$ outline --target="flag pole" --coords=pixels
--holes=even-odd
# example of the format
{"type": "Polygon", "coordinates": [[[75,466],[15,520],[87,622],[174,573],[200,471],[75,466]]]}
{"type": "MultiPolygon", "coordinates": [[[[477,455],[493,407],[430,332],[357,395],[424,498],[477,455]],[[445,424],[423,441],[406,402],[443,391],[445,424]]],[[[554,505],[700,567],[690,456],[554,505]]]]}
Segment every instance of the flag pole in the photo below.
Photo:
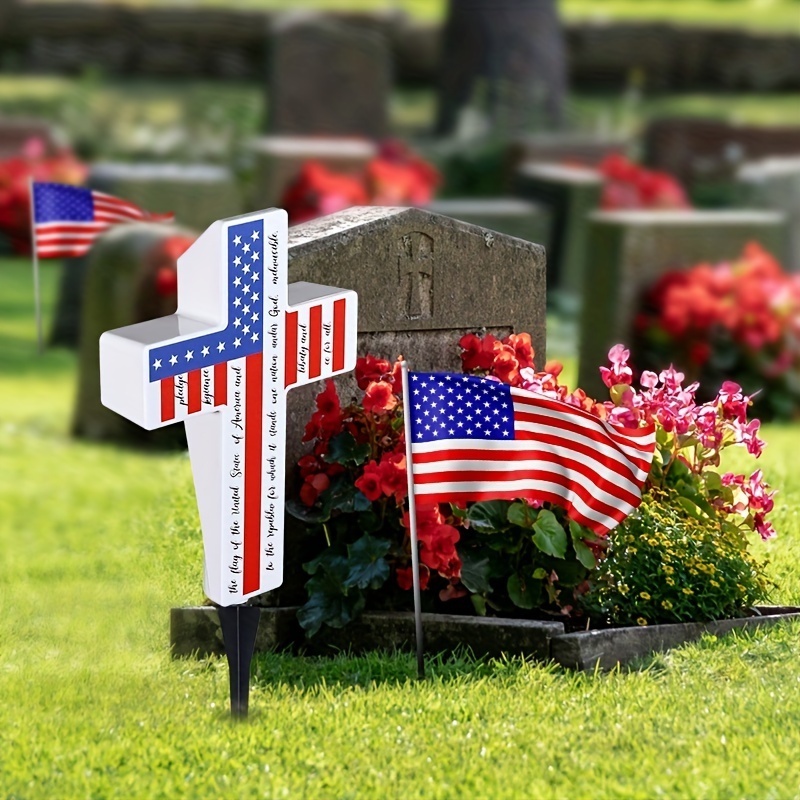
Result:
{"type": "Polygon", "coordinates": [[[42,315],[41,308],[41,298],[39,272],[39,265],[38,252],[36,243],[35,220],[34,187],[34,182],[32,176],[29,180],[29,187],[31,230],[31,238],[33,258],[33,269],[34,299],[38,355],[43,355],[44,349],[42,315]]]}
{"type": "Polygon", "coordinates": [[[406,454],[409,507],[409,523],[412,570],[415,628],[418,678],[423,679],[425,674],[423,648],[423,634],[421,612],[421,597],[417,532],[417,523],[412,466],[410,400],[408,369],[407,363],[404,358],[401,363],[406,454]]]}

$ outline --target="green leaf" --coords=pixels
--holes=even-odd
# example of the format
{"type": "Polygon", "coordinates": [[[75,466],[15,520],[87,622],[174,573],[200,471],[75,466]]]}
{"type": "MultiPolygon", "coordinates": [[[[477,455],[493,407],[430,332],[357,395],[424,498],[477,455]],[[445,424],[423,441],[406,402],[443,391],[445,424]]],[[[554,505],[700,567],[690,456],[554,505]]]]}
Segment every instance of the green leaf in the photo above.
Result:
{"type": "Polygon", "coordinates": [[[476,503],[469,508],[467,514],[471,529],[479,533],[496,533],[504,531],[508,528],[507,512],[510,502],[498,500],[476,503]]]}
{"type": "Polygon", "coordinates": [[[476,612],[479,616],[486,616],[487,603],[486,599],[483,595],[479,594],[472,594],[470,599],[474,608],[476,612]]]}
{"type": "Polygon", "coordinates": [[[534,525],[533,543],[543,552],[561,559],[565,558],[567,547],[567,536],[565,530],[551,511],[544,509],[539,512],[538,517],[534,525]]]}
{"type": "Polygon", "coordinates": [[[544,580],[547,576],[547,572],[544,568],[538,567],[540,568],[535,569],[533,573],[533,578],[539,580],[544,580]]]}
{"type": "Polygon", "coordinates": [[[391,546],[391,541],[365,535],[354,543],[348,546],[348,557],[349,571],[345,579],[345,585],[349,587],[354,586],[363,589],[369,588],[376,589],[380,588],[389,576],[390,570],[389,565],[384,557],[388,552],[391,546]]]}
{"type": "Polygon", "coordinates": [[[308,525],[320,524],[326,522],[330,517],[331,508],[329,502],[323,502],[322,507],[313,506],[309,507],[296,498],[291,498],[286,501],[286,511],[295,518],[308,525]]]}
{"type": "Polygon", "coordinates": [[[596,566],[596,560],[592,551],[586,544],[584,540],[584,533],[585,529],[581,525],[571,519],[569,525],[569,529],[576,557],[581,564],[588,569],[594,569],[596,566]]]}
{"type": "Polygon", "coordinates": [[[538,596],[538,592],[534,591],[534,579],[527,579],[515,573],[508,578],[507,585],[507,590],[510,598],[515,605],[524,609],[531,609],[535,607],[538,596]]]}
{"type": "Polygon", "coordinates": [[[335,510],[345,513],[356,513],[365,511],[371,508],[372,504],[354,485],[351,478],[348,474],[344,473],[335,478],[328,490],[328,497],[327,501],[330,505],[331,510],[335,510]]]}
{"type": "Polygon", "coordinates": [[[450,507],[452,516],[458,519],[466,519],[468,514],[467,509],[459,506],[451,502],[450,507]]]}
{"type": "Polygon", "coordinates": [[[507,518],[510,523],[525,529],[533,529],[538,515],[538,512],[526,503],[522,502],[514,502],[509,507],[507,513],[507,518]]]}
{"type": "Polygon", "coordinates": [[[705,469],[702,476],[707,488],[712,491],[721,491],[723,487],[721,476],[716,471],[705,469]]]}
{"type": "Polygon", "coordinates": [[[380,516],[371,507],[358,515],[358,526],[364,533],[373,533],[377,531],[381,528],[382,524],[380,516]]]}
{"type": "Polygon", "coordinates": [[[354,437],[348,431],[344,431],[331,439],[329,445],[328,452],[322,459],[329,463],[338,463],[345,466],[358,466],[364,463],[369,457],[371,451],[369,444],[365,443],[361,444],[357,443],[354,437]]]}
{"type": "Polygon", "coordinates": [[[365,604],[365,599],[362,593],[358,592],[351,595],[333,594],[322,592],[313,592],[305,605],[298,609],[297,618],[300,624],[309,636],[316,634],[324,623],[335,628],[341,628],[357,617],[363,609],[365,604]]]}
{"type": "Polygon", "coordinates": [[[680,495],[676,497],[676,501],[689,515],[698,520],[702,520],[703,516],[698,506],[690,498],[680,495]]]}
{"type": "Polygon", "coordinates": [[[480,593],[491,592],[492,588],[489,579],[491,572],[491,564],[489,556],[481,553],[480,550],[465,549],[458,552],[462,562],[461,575],[461,581],[468,590],[473,593],[480,593]]]}

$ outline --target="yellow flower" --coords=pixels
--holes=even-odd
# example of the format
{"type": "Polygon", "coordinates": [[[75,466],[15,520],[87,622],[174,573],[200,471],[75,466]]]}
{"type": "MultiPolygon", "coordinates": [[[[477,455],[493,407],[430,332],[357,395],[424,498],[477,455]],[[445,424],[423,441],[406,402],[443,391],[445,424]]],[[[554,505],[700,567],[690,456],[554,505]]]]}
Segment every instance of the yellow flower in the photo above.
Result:
{"type": "Polygon", "coordinates": [[[698,574],[697,570],[693,568],[690,568],[689,570],[689,574],[695,576],[698,574]]]}
{"type": "Polygon", "coordinates": [[[631,555],[635,555],[638,551],[637,548],[633,547],[629,547],[628,551],[631,555]]]}
{"type": "Polygon", "coordinates": [[[665,574],[669,575],[673,574],[674,570],[672,566],[666,565],[662,565],[662,570],[665,574]]]}
{"type": "Polygon", "coordinates": [[[673,586],[675,585],[675,581],[673,578],[669,577],[667,577],[666,582],[669,586],[673,586]]]}
{"type": "Polygon", "coordinates": [[[683,593],[687,595],[692,595],[693,593],[692,589],[687,587],[684,587],[682,590],[683,593]]]}
{"type": "Polygon", "coordinates": [[[640,594],[640,598],[644,600],[649,600],[651,599],[651,595],[649,593],[645,592],[641,592],[640,594]]]}
{"type": "Polygon", "coordinates": [[[720,584],[717,581],[712,579],[710,582],[710,585],[718,589],[720,584]]]}
{"type": "Polygon", "coordinates": [[[673,606],[673,604],[668,600],[663,600],[661,604],[663,608],[667,610],[671,610],[673,606]]]}
{"type": "Polygon", "coordinates": [[[638,617],[636,621],[638,625],[642,626],[646,626],[648,623],[646,619],[642,617],[638,617]]]}
{"type": "Polygon", "coordinates": [[[619,584],[618,589],[620,593],[624,595],[628,592],[629,588],[626,584],[622,583],[623,584],[619,584]]]}

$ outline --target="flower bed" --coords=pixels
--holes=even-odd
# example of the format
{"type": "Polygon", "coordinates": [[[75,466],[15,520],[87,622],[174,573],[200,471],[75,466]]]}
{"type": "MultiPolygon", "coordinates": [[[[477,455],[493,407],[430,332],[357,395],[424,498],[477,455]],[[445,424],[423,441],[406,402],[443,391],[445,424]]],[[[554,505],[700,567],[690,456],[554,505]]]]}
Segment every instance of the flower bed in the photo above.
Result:
{"type": "Polygon", "coordinates": [[[790,419],[796,417],[800,406],[800,276],[785,273],[778,262],[756,243],[750,243],[737,261],[714,264],[699,264],[689,269],[667,272],[646,294],[636,322],[635,361],[639,369],[652,369],[655,364],[674,362],[693,380],[699,381],[703,387],[719,385],[729,376],[755,397],[760,416],[769,418],[790,419]]]}
{"type": "MultiPolygon", "coordinates": [[[[587,626],[697,621],[746,616],[749,608],[766,597],[770,588],[762,564],[749,553],[748,535],[753,531],[768,539],[774,532],[767,518],[774,501],[758,470],[747,476],[719,471],[720,453],[729,446],[742,445],[757,458],[765,444],[758,438],[759,421],[746,419],[751,399],[730,381],[707,403],[696,402],[697,384],[684,385],[684,376],[673,369],[642,373],[639,389],[634,388],[628,351],[619,345],[610,351],[610,365],[601,369],[611,399],[600,403],[559,383],[560,365],[550,364],[537,373],[529,336],[522,334],[499,341],[491,336],[461,338],[464,371],[484,375],[575,405],[603,419],[629,427],[655,423],[658,444],[640,508],[605,538],[568,519],[562,508],[530,500],[480,502],[461,507],[449,504],[417,506],[424,607],[429,611],[508,617],[549,618],[587,626]]],[[[309,525],[312,558],[306,563],[308,602],[297,612],[300,623],[311,637],[323,627],[342,628],[366,610],[396,610],[410,607],[411,574],[407,516],[403,511],[406,489],[406,463],[398,364],[369,356],[358,363],[356,377],[364,398],[343,408],[331,382],[318,397],[316,410],[305,431],[313,451],[300,460],[301,489],[288,510],[309,525]]]]}

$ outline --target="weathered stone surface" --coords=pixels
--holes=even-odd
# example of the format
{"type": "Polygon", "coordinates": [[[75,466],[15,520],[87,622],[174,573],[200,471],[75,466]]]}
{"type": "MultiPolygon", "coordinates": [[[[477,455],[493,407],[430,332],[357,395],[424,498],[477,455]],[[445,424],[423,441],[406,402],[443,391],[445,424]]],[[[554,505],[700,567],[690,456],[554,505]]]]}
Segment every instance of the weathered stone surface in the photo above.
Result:
{"type": "MultiPolygon", "coordinates": [[[[222,633],[216,607],[209,606],[173,608],[170,611],[170,643],[173,657],[207,657],[213,655],[224,655],[224,649],[222,633]]],[[[290,647],[302,638],[302,632],[296,617],[296,608],[289,607],[277,609],[262,609],[255,645],[255,652],[266,652],[290,647]]]]}
{"type": "Polygon", "coordinates": [[[196,237],[192,232],[169,225],[135,223],[116,226],[101,236],[95,243],[87,258],[87,267],[83,287],[83,300],[78,361],[78,392],[72,428],[75,435],[83,438],[165,446],[177,446],[186,442],[182,426],[170,426],[154,431],[146,431],[106,408],[100,403],[99,338],[104,331],[175,313],[177,298],[175,294],[160,295],[155,289],[157,273],[165,263],[161,249],[169,240],[178,237],[190,242],[196,237]]]}
{"type": "Polygon", "coordinates": [[[787,233],[785,216],[775,212],[743,211],[621,211],[592,213],[589,219],[588,251],[592,255],[583,272],[583,296],[592,300],[582,305],[579,356],[579,385],[591,395],[605,397],[606,390],[599,378],[598,367],[606,363],[609,348],[619,342],[630,343],[633,324],[641,293],[668,269],[691,266],[701,261],[717,262],[738,257],[746,243],[754,239],[782,260],[785,256],[787,233]]]}
{"type": "Polygon", "coordinates": [[[570,298],[580,296],[582,289],[582,275],[586,258],[588,227],[588,215],[597,209],[602,191],[603,179],[599,172],[587,167],[533,162],[524,164],[518,171],[517,184],[519,193],[544,205],[550,210],[551,217],[550,234],[546,241],[548,254],[547,277],[548,288],[551,293],[559,293],[570,298]]]}
{"type": "Polygon", "coordinates": [[[347,138],[328,138],[308,136],[264,136],[254,140],[248,145],[254,159],[254,178],[252,192],[252,207],[259,208],[279,206],[285,189],[299,174],[304,164],[310,161],[320,162],[331,170],[348,174],[356,174],[362,171],[369,161],[378,155],[378,146],[367,139],[347,138]]]}
{"type": "Polygon", "coordinates": [[[273,133],[308,135],[318,134],[332,136],[364,136],[377,139],[383,138],[388,133],[388,102],[391,89],[391,58],[387,42],[380,33],[311,13],[291,13],[276,21],[273,28],[269,76],[269,130],[273,133]]]}
{"type": "Polygon", "coordinates": [[[610,670],[619,665],[626,665],[636,659],[699,639],[705,633],[722,635],[735,629],[750,628],[773,624],[788,619],[800,619],[800,608],[774,608],[766,607],[760,610],[763,616],[757,616],[700,623],[669,624],[637,627],[617,628],[570,633],[555,636],[551,641],[551,658],[562,666],[582,671],[610,670]]]}
{"type": "MultiPolygon", "coordinates": [[[[424,647],[427,653],[451,652],[462,647],[469,647],[476,656],[524,655],[543,660],[549,659],[551,640],[564,632],[564,625],[559,622],[477,617],[428,613],[422,613],[424,647]]],[[[305,646],[312,651],[327,653],[342,650],[362,652],[378,649],[391,650],[414,650],[416,646],[414,617],[412,612],[368,612],[345,628],[338,630],[327,628],[320,632],[318,641],[311,639],[305,646]]]]}
{"type": "Polygon", "coordinates": [[[551,223],[549,210],[542,205],[516,197],[468,198],[462,199],[452,198],[434,201],[426,206],[426,210],[531,242],[542,244],[548,241],[551,223]]]}
{"type": "Polygon", "coordinates": [[[737,174],[742,205],[753,208],[770,209],[784,213],[787,217],[789,238],[788,255],[785,267],[791,271],[800,272],[800,157],[792,158],[772,158],[743,165],[737,174]]]}
{"type": "Polygon", "coordinates": [[[151,212],[165,213],[174,211],[177,223],[202,230],[215,221],[240,214],[243,209],[242,198],[232,172],[227,168],[205,164],[159,164],[100,162],[92,165],[88,182],[91,187],[128,200],[151,212]]]}
{"type": "Polygon", "coordinates": [[[83,302],[83,294],[88,262],[87,255],[82,257],[65,259],[62,265],[53,323],[49,341],[51,346],[74,348],[78,346],[80,331],[83,302]]]}
{"type": "Polygon", "coordinates": [[[439,74],[439,104],[436,132],[443,136],[456,131],[461,111],[475,101],[476,88],[482,81],[486,95],[483,109],[495,129],[511,134],[539,127],[561,124],[566,94],[566,57],[563,36],[555,0],[450,0],[444,29],[439,74]]]}

